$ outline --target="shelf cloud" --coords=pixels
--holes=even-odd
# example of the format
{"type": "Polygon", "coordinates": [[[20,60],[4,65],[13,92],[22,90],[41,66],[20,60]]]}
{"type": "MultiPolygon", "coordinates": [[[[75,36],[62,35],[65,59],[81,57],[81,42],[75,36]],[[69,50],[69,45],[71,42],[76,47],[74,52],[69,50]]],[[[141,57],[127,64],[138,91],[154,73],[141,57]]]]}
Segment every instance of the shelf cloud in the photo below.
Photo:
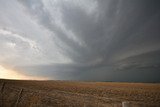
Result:
{"type": "Polygon", "coordinates": [[[1,0],[0,3],[0,56],[0,64],[11,68],[20,73],[33,76],[45,77],[49,79],[72,80],[103,81],[121,81],[144,82],[160,82],[159,76],[160,74],[160,24],[160,4],[159,0],[116,0],[117,1],[109,0],[36,0],[13,0],[9,1],[1,0]]]}

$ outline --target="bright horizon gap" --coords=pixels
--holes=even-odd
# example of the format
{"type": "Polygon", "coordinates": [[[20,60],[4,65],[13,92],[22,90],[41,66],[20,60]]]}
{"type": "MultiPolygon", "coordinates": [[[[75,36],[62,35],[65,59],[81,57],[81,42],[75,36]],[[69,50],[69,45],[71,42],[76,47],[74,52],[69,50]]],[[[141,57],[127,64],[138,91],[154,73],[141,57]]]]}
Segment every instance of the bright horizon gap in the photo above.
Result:
{"type": "Polygon", "coordinates": [[[0,66],[0,78],[3,79],[9,79],[22,80],[46,80],[49,78],[41,77],[33,76],[29,76],[22,74],[10,69],[7,69],[1,65],[0,66]]]}

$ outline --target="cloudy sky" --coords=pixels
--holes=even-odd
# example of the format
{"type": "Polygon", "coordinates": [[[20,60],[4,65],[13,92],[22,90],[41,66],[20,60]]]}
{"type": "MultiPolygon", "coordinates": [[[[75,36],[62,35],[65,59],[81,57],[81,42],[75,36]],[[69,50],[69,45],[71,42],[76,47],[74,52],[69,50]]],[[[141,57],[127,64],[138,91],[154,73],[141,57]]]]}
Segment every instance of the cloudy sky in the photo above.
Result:
{"type": "Polygon", "coordinates": [[[0,78],[31,79],[79,80],[96,81],[115,81],[148,82],[160,82],[160,4],[160,0],[0,0],[0,78]]]}

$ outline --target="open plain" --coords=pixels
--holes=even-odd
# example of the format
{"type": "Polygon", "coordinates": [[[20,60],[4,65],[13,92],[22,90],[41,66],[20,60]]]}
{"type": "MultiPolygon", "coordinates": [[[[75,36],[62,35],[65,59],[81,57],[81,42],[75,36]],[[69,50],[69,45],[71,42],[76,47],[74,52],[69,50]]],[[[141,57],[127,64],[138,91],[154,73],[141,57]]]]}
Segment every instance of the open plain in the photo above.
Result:
{"type": "Polygon", "coordinates": [[[89,82],[67,81],[41,81],[13,80],[5,80],[1,79],[0,82],[0,107],[54,107],[122,107],[122,102],[129,102],[130,107],[160,107],[160,84],[156,83],[153,84],[149,83],[135,83],[101,82],[89,82]]]}

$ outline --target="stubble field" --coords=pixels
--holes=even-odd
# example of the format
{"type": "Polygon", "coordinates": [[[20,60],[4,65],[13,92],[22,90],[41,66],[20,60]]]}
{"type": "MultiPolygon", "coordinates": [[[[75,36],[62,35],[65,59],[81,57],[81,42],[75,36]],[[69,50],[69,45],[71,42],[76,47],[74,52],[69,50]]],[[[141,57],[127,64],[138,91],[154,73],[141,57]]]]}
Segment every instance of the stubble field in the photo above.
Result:
{"type": "Polygon", "coordinates": [[[160,84],[156,83],[157,84],[145,83],[129,83],[107,82],[89,82],[67,81],[41,81],[11,80],[0,80],[0,107],[14,107],[12,106],[19,107],[122,107],[122,102],[126,101],[130,103],[130,107],[160,107],[160,84]]]}

